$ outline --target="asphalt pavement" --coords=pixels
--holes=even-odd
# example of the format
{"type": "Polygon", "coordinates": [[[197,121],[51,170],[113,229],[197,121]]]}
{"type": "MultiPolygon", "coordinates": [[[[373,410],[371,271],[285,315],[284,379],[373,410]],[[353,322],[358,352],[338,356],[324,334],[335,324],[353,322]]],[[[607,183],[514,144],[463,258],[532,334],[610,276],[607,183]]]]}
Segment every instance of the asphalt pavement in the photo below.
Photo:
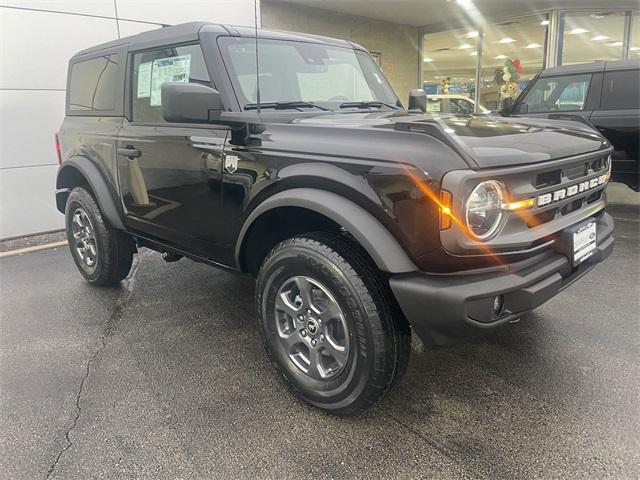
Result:
{"type": "Polygon", "coordinates": [[[88,286],[76,271],[66,247],[0,259],[0,479],[66,479],[361,478],[514,479],[605,478],[628,479],[640,477],[640,364],[639,345],[640,249],[638,209],[631,207],[615,207],[617,245],[612,256],[588,275],[523,320],[456,347],[429,350],[414,338],[411,362],[406,376],[381,403],[356,418],[335,418],[304,404],[288,392],[266,359],[253,314],[253,281],[185,260],[168,265],[154,252],[142,251],[130,276],[119,288],[99,289],[88,286]]]}

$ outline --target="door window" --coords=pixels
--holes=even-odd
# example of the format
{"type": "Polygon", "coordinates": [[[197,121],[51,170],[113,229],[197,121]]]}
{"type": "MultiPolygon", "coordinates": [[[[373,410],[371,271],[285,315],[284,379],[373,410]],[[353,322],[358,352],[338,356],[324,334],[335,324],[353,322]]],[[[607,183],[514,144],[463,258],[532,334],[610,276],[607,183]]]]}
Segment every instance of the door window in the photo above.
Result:
{"type": "Polygon", "coordinates": [[[591,74],[582,74],[553,77],[539,78],[534,85],[521,102],[516,106],[516,113],[540,113],[570,111],[582,111],[584,107],[591,78],[591,74]]]}
{"type": "Polygon", "coordinates": [[[640,70],[625,71],[605,72],[602,92],[601,109],[604,110],[640,109],[640,70]]]}
{"type": "Polygon", "coordinates": [[[211,86],[210,79],[199,44],[183,46],[169,47],[137,53],[133,56],[133,88],[131,93],[134,121],[144,123],[164,123],[161,101],[161,85],[167,82],[191,82],[211,86]]]}

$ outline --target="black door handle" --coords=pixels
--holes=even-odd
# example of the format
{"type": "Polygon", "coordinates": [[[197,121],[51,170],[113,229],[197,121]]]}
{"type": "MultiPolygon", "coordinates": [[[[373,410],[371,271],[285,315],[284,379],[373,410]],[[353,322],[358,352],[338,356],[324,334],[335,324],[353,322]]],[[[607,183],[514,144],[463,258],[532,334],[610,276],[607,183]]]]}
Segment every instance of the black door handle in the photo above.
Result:
{"type": "Polygon", "coordinates": [[[131,159],[136,158],[138,158],[142,156],[142,152],[138,149],[137,149],[130,145],[128,145],[124,148],[117,148],[117,154],[123,156],[127,157],[131,159]]]}

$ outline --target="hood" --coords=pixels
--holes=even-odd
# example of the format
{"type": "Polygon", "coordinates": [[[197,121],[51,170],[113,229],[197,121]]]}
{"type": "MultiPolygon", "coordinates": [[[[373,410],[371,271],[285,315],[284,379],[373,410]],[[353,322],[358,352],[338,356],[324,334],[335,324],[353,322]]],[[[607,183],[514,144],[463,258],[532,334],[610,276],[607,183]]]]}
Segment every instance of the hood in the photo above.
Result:
{"type": "Polygon", "coordinates": [[[437,115],[415,114],[395,111],[391,112],[344,112],[318,115],[306,118],[296,118],[290,123],[320,126],[331,126],[341,128],[373,128],[390,129],[435,137],[459,153],[471,168],[491,168],[540,162],[583,154],[610,147],[607,140],[586,124],[572,121],[525,118],[508,118],[491,115],[437,115]]]}

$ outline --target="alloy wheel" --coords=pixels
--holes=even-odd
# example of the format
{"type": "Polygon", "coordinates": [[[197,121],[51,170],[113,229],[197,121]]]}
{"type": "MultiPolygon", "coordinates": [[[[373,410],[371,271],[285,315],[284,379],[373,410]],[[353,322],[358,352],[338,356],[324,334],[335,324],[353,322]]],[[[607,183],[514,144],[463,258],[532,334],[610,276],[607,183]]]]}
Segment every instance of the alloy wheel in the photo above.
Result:
{"type": "Polygon", "coordinates": [[[278,291],[275,302],[275,316],[280,344],[296,367],[314,380],[328,380],[338,375],[345,367],[349,358],[349,333],[343,312],[331,292],[319,282],[307,276],[295,276],[285,281],[278,291]]]}
{"type": "Polygon", "coordinates": [[[95,230],[89,217],[83,208],[78,208],[73,212],[72,223],[72,235],[75,243],[74,247],[77,254],[84,267],[87,271],[91,271],[95,270],[97,262],[97,243],[95,230]]]}

